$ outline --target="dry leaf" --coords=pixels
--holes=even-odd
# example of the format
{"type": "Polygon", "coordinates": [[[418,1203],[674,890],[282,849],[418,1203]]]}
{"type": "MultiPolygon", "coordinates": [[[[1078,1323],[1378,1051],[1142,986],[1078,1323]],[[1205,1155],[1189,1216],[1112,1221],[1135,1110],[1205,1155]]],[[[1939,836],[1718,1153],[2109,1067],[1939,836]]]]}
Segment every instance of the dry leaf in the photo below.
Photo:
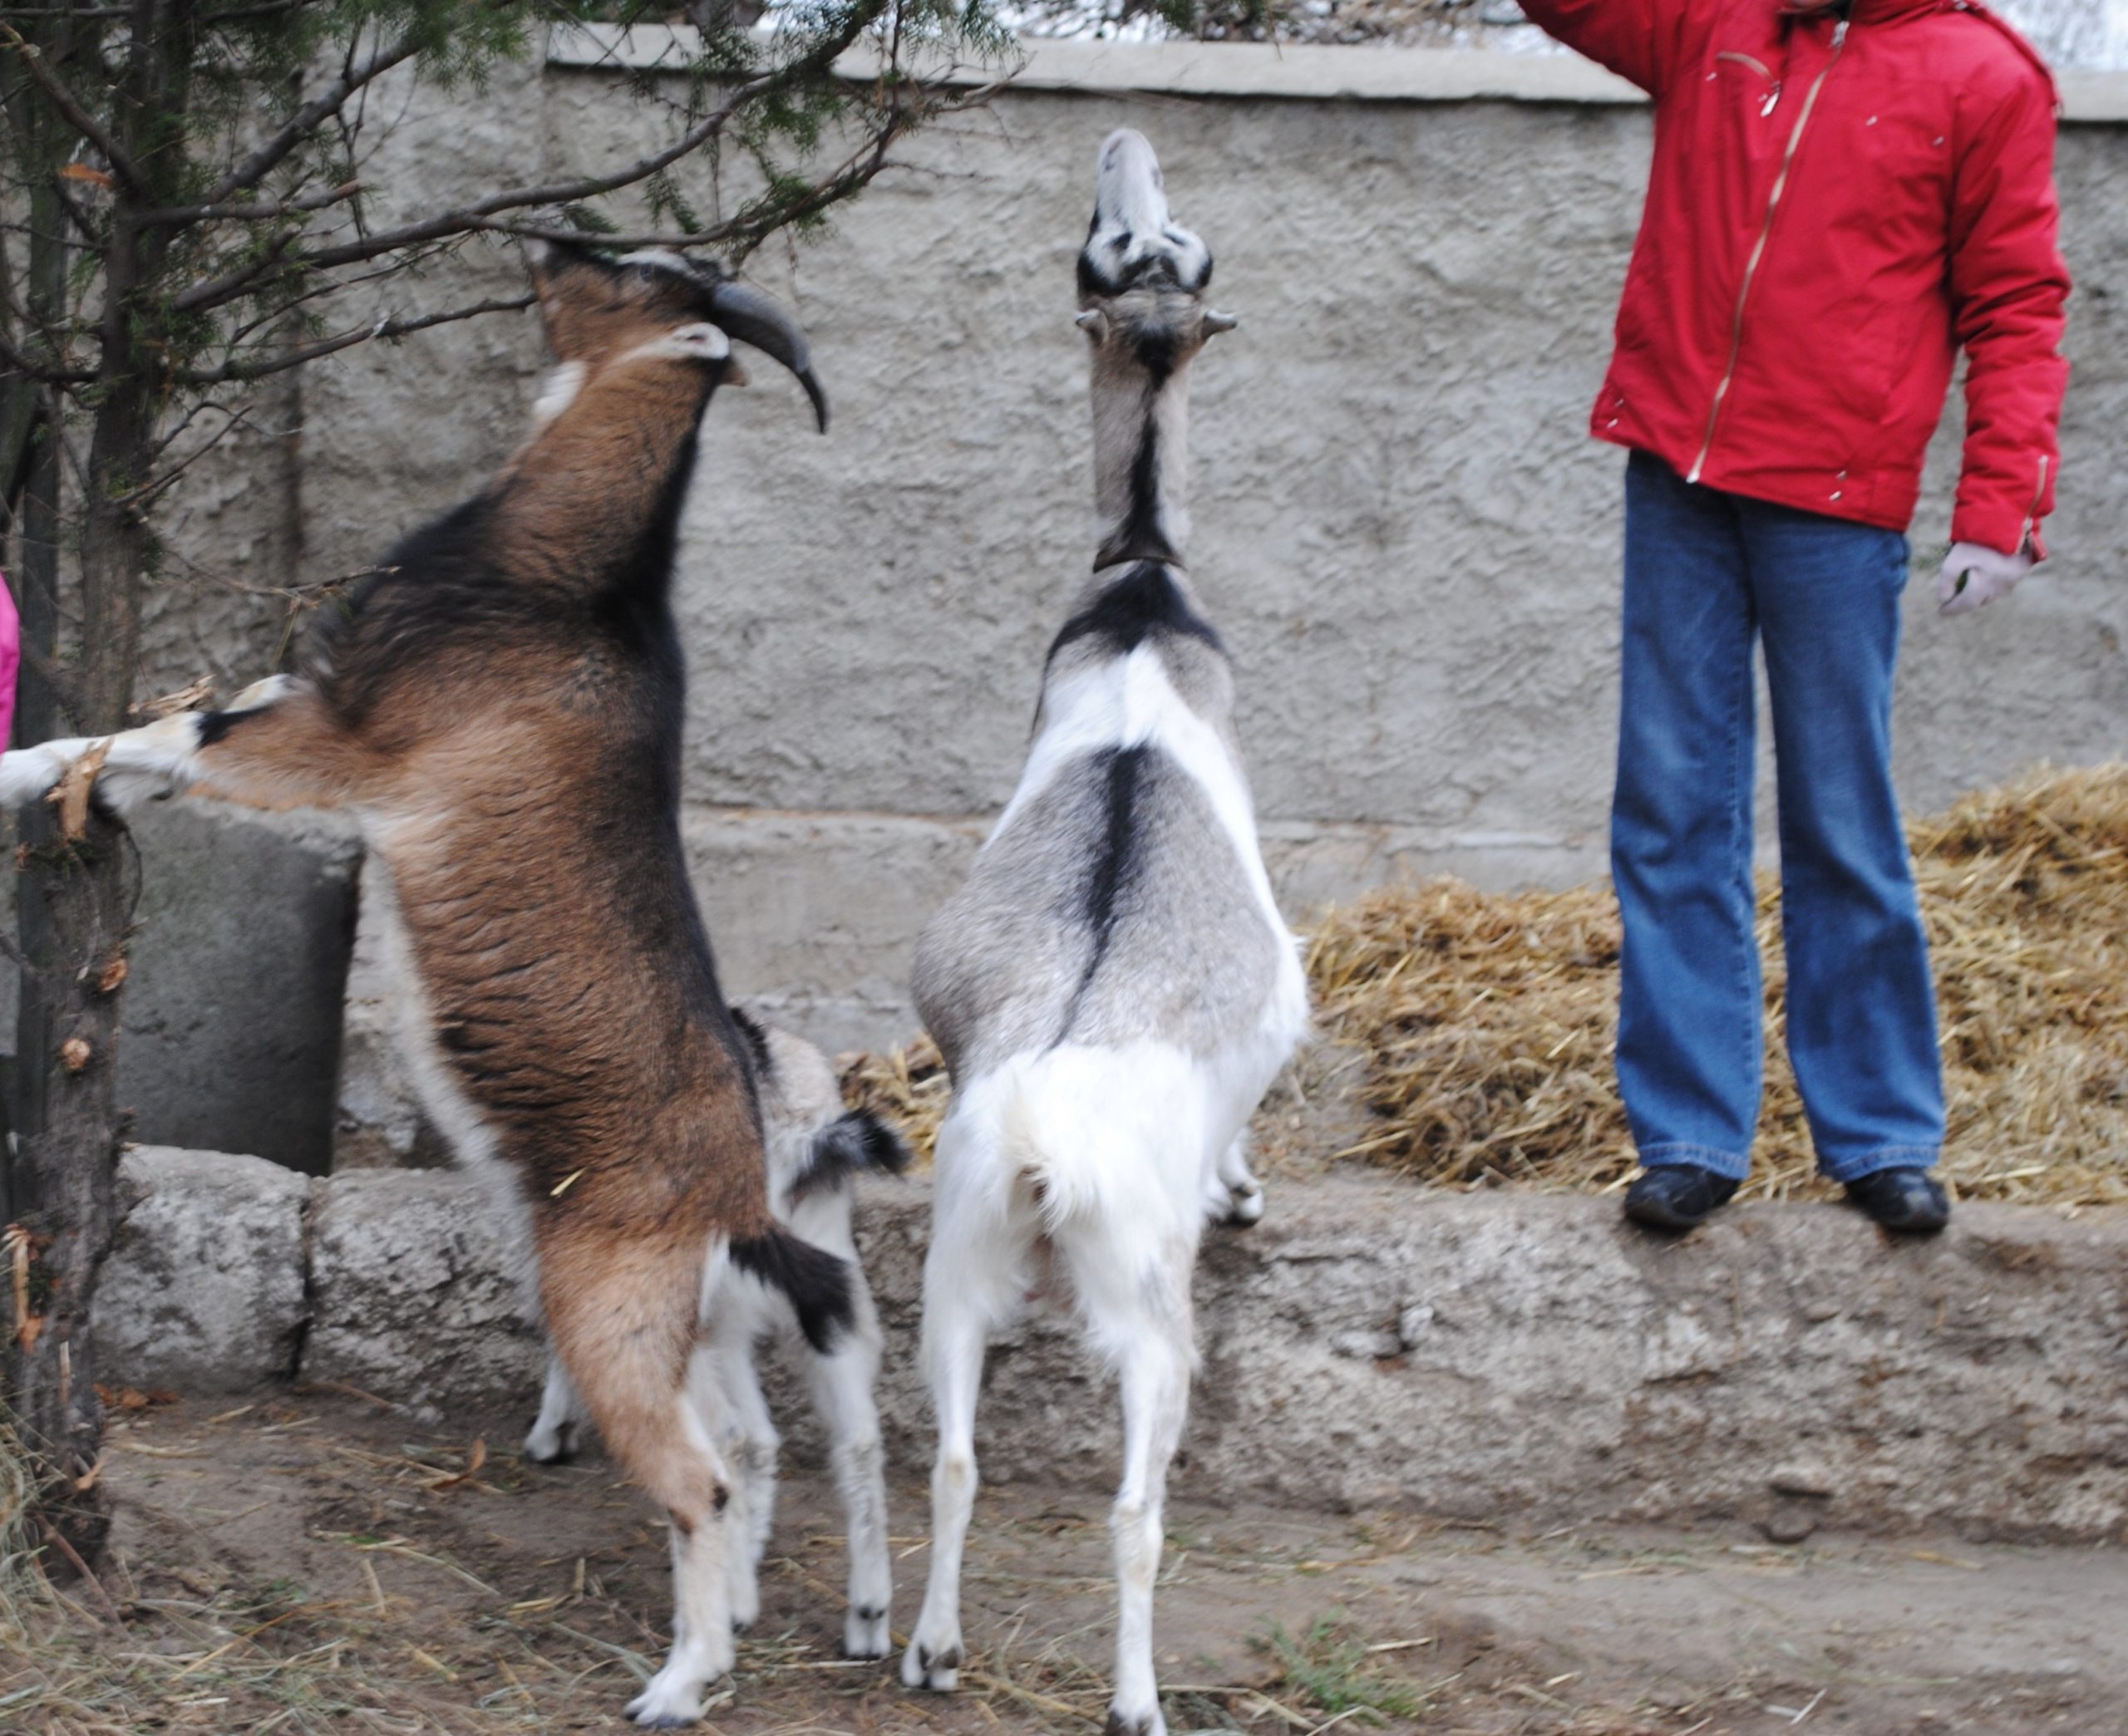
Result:
{"type": "Polygon", "coordinates": [[[172,1391],[160,1389],[145,1392],[131,1387],[113,1388],[98,1382],[95,1387],[99,1398],[107,1409],[127,1412],[135,1412],[174,1404],[179,1401],[179,1394],[172,1391]]]}
{"type": "Polygon", "coordinates": [[[90,797],[96,779],[110,752],[111,740],[106,738],[94,744],[71,765],[54,789],[46,798],[58,806],[62,836],[69,842],[77,842],[86,835],[90,797]]]}
{"type": "Polygon", "coordinates": [[[465,1470],[460,1473],[446,1474],[428,1482],[425,1486],[428,1493],[438,1493],[447,1489],[468,1487],[494,1493],[490,1487],[480,1481],[478,1474],[486,1463],[487,1451],[484,1438],[477,1438],[469,1450],[465,1470]]]}
{"type": "Polygon", "coordinates": [[[62,1046],[59,1054],[62,1065],[68,1073],[78,1075],[88,1066],[93,1056],[93,1050],[87,1040],[77,1036],[68,1039],[62,1046]]]}
{"type": "Polygon", "coordinates": [[[106,962],[98,979],[98,992],[106,996],[116,991],[126,981],[130,973],[130,965],[123,954],[114,954],[106,962]]]}
{"type": "Polygon", "coordinates": [[[59,171],[62,179],[88,183],[107,189],[115,184],[113,177],[107,172],[82,163],[74,162],[64,165],[59,171]]]}

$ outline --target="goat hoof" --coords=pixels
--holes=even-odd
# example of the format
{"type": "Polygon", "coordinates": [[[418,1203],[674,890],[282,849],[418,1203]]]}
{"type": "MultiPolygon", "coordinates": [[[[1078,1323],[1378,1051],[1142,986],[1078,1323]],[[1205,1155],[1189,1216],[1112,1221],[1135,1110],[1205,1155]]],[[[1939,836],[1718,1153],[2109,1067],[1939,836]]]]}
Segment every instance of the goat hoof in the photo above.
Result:
{"type": "Polygon", "coordinates": [[[1104,1736],[1167,1736],[1167,1728],[1163,1717],[1157,1707],[1147,1713],[1130,1714],[1111,1706],[1105,1725],[1104,1736]]]}
{"type": "Polygon", "coordinates": [[[958,1687],[958,1672],[963,1655],[958,1642],[934,1650],[920,1643],[913,1643],[904,1655],[901,1673],[904,1684],[909,1688],[938,1692],[954,1692],[958,1687]]]}
{"type": "Polygon", "coordinates": [[[629,1719],[640,1727],[656,1729],[680,1729],[699,1723],[704,1709],[698,1692],[693,1689],[669,1687],[661,1689],[659,1680],[654,1677],[644,1693],[628,1703],[625,1713],[629,1719]]]}
{"type": "Polygon", "coordinates": [[[570,1463],[576,1455],[576,1425],[564,1423],[550,1430],[543,1430],[536,1421],[523,1443],[522,1455],[531,1462],[546,1466],[570,1463]]]}
{"type": "Polygon", "coordinates": [[[883,1659],[889,1655],[891,1645],[886,1609],[853,1606],[846,1616],[843,1655],[854,1660],[883,1659]]]}
{"type": "Polygon", "coordinates": [[[1229,1209],[1224,1220],[1226,1226],[1236,1228],[1251,1228],[1262,1220],[1265,1209],[1265,1197],[1260,1187],[1251,1186],[1244,1190],[1235,1190],[1230,1194],[1229,1209]]]}

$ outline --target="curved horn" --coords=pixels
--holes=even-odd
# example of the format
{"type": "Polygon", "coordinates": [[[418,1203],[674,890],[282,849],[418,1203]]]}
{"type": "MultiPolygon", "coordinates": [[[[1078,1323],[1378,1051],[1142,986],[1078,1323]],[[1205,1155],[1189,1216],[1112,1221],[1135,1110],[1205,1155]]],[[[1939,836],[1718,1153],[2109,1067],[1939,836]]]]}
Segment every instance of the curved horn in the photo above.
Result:
{"type": "Polygon", "coordinates": [[[717,283],[711,292],[713,317],[727,334],[759,349],[788,368],[797,378],[815,408],[820,430],[825,434],[830,419],[825,392],[810,368],[808,339],[792,317],[767,296],[735,279],[725,278],[717,283]]]}

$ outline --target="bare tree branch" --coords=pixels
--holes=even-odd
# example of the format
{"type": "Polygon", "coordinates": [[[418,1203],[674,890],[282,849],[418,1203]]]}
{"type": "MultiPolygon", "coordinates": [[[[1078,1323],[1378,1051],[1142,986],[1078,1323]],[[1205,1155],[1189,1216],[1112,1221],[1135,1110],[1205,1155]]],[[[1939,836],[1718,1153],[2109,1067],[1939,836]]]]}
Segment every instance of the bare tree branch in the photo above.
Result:
{"type": "Polygon", "coordinates": [[[330,190],[277,202],[190,205],[152,210],[140,214],[137,220],[146,225],[182,226],[208,220],[259,221],[273,220],[323,209],[357,195],[362,189],[362,182],[355,179],[330,190]]]}
{"type": "Polygon", "coordinates": [[[450,311],[406,319],[392,316],[367,327],[255,362],[229,361],[208,370],[178,370],[172,376],[176,384],[192,388],[259,380],[369,341],[400,337],[422,330],[495,312],[520,312],[534,305],[535,298],[529,293],[519,297],[492,299],[450,311]]]}

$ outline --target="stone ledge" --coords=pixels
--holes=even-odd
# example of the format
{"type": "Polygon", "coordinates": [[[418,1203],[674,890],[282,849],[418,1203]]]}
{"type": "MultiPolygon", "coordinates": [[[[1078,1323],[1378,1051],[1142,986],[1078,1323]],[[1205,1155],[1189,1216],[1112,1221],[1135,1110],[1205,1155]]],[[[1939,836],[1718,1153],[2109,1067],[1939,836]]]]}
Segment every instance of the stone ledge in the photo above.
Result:
{"type": "MultiPolygon", "coordinates": [[[[1933,1242],[1894,1244],[1855,1214],[1824,1206],[1744,1206],[1684,1242],[1658,1242],[1622,1223],[1612,1202],[1568,1197],[1426,1194],[1387,1182],[1336,1178],[1274,1187],[1264,1226],[1209,1236],[1196,1284],[1203,1366],[1175,1488],[1195,1499],[1267,1497],[1307,1506],[1400,1505],[1441,1515],[1544,1522],[1743,1520],[1885,1531],[1950,1525],[1975,1536],[2093,1542],[2128,1538],[2128,1212],[1966,1206],[1951,1232],[1933,1242]]],[[[313,1189],[309,1321],[300,1371],[419,1405],[529,1409],[537,1382],[538,1344],[519,1316],[505,1232],[482,1187],[459,1174],[385,1173],[328,1178],[313,1189]]],[[[1102,1486],[1113,1478],[1117,1424],[1113,1394],[1057,1322],[1016,1327],[991,1352],[978,1439],[985,1477],[1102,1486]]],[[[879,1401],[891,1453],[904,1466],[929,1458],[928,1405],[914,1366],[920,1262],[928,1233],[928,1185],[866,1183],[860,1227],[889,1343],[879,1401]]],[[[137,1212],[118,1267],[169,1274],[194,1316],[255,1283],[172,1253],[208,1240],[227,1207],[212,1173],[256,1161],[194,1153],[135,1154],[155,1210],[137,1212]]],[[[114,1281],[102,1321],[117,1379],[144,1379],[123,1349],[156,1340],[135,1318],[150,1286],[114,1281]]],[[[774,1384],[777,1417],[799,1458],[818,1446],[790,1380],[774,1384]]],[[[267,1377],[257,1356],[202,1373],[217,1388],[267,1377]]]]}
{"type": "MultiPolygon", "coordinates": [[[[1172,42],[1140,42],[1022,38],[1022,65],[1009,81],[1014,90],[1303,101],[1459,102],[1481,101],[1638,106],[1648,100],[1636,86],[1579,56],[1543,46],[1531,51],[1172,42]]],[[[699,53],[700,34],[692,26],[572,24],[551,28],[546,53],[549,65],[581,70],[644,71],[688,66],[699,53]]],[[[2081,71],[2058,74],[2065,122],[2128,123],[2128,71],[2081,71]]],[[[931,74],[949,84],[979,88],[1004,76],[996,66],[957,65],[931,74]]],[[[836,69],[854,77],[870,77],[877,58],[860,49],[845,56],[836,69]]]]}

